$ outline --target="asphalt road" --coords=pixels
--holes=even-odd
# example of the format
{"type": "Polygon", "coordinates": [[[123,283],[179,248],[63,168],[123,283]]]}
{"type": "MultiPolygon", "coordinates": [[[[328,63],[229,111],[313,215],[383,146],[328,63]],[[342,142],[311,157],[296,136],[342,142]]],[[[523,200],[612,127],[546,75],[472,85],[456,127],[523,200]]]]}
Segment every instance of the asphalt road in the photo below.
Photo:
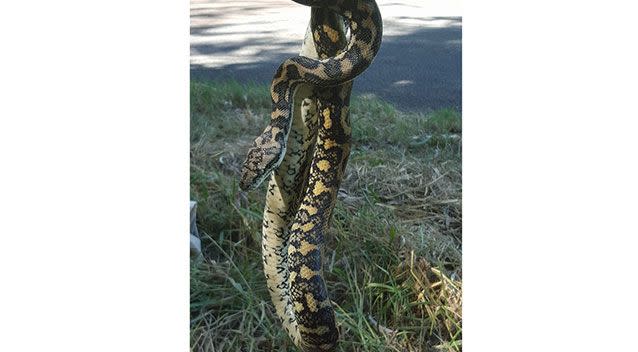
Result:
{"type": "MultiPolygon", "coordinates": [[[[391,1],[377,0],[384,20],[384,35],[381,48],[375,60],[369,68],[355,80],[353,94],[374,94],[405,110],[427,110],[450,107],[461,110],[461,17],[426,17],[420,4],[423,0],[399,0],[391,1]]],[[[270,83],[275,70],[284,59],[299,52],[309,17],[309,9],[287,0],[237,1],[191,0],[191,78],[232,79],[242,82],[270,83]]]]}

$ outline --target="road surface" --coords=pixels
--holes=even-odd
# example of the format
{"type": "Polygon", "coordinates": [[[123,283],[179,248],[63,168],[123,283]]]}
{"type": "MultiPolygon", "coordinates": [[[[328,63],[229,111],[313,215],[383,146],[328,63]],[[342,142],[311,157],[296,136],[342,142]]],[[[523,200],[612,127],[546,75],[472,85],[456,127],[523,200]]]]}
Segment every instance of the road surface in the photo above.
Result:
{"type": "MultiPolygon", "coordinates": [[[[355,80],[353,94],[373,94],[391,102],[401,109],[427,111],[433,109],[451,107],[461,110],[461,17],[428,17],[421,0],[377,0],[384,20],[384,34],[381,48],[372,65],[355,80]]],[[[276,69],[285,58],[298,54],[309,18],[310,8],[286,0],[238,1],[204,0],[191,0],[191,78],[232,79],[242,82],[255,82],[269,84],[276,69]]]]}

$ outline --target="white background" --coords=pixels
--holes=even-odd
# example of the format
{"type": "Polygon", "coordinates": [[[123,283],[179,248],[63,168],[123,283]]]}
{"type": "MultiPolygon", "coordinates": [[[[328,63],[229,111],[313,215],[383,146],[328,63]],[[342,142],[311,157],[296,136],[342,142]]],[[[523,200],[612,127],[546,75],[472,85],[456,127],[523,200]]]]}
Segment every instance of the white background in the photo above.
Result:
{"type": "MultiPolygon", "coordinates": [[[[0,351],[185,351],[189,349],[188,226],[188,148],[189,10],[187,1],[124,1],[97,2],[63,1],[4,2],[0,7],[0,262],[0,351]]],[[[621,2],[543,1],[521,2],[484,0],[463,4],[464,235],[464,351],[587,351],[632,350],[635,329],[636,299],[636,179],[636,78],[635,11],[621,2]]]]}

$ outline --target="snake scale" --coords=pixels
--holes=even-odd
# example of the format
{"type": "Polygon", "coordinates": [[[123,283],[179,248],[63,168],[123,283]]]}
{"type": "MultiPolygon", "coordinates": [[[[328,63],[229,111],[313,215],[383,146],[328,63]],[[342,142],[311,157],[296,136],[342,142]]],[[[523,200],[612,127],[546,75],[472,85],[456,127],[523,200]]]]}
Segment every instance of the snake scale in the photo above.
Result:
{"type": "Polygon", "coordinates": [[[304,351],[331,351],[335,349],[339,335],[335,321],[335,316],[322,275],[322,254],[324,238],[350,151],[351,129],[349,119],[349,104],[352,81],[370,65],[380,47],[382,34],[382,22],[379,10],[374,0],[292,0],[311,7],[311,19],[301,55],[284,60],[275,73],[271,86],[272,110],[270,122],[261,135],[257,137],[244,162],[239,187],[246,191],[254,189],[271,174],[267,189],[262,232],[262,250],[264,269],[271,297],[283,326],[295,344],[304,351]],[[346,27],[349,27],[350,35],[346,37],[346,27]]]}

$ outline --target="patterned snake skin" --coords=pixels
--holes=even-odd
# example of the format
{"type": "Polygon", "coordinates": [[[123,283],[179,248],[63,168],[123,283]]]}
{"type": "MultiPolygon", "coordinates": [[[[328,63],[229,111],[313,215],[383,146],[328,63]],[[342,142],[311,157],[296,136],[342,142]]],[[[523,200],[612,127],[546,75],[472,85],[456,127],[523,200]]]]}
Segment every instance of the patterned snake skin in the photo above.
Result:
{"type": "Polygon", "coordinates": [[[244,190],[254,189],[272,173],[267,190],[262,233],[263,259],[267,283],[276,311],[293,342],[304,351],[331,351],[335,349],[339,335],[336,325],[334,312],[322,276],[322,250],[324,238],[350,151],[351,129],[349,119],[349,102],[353,79],[369,66],[380,47],[382,32],[382,21],[375,0],[293,0],[298,3],[312,7],[311,20],[302,51],[302,55],[285,60],[275,74],[271,87],[273,108],[270,123],[254,143],[243,166],[240,187],[244,190]],[[345,26],[349,26],[350,37],[348,41],[345,26]]]}

